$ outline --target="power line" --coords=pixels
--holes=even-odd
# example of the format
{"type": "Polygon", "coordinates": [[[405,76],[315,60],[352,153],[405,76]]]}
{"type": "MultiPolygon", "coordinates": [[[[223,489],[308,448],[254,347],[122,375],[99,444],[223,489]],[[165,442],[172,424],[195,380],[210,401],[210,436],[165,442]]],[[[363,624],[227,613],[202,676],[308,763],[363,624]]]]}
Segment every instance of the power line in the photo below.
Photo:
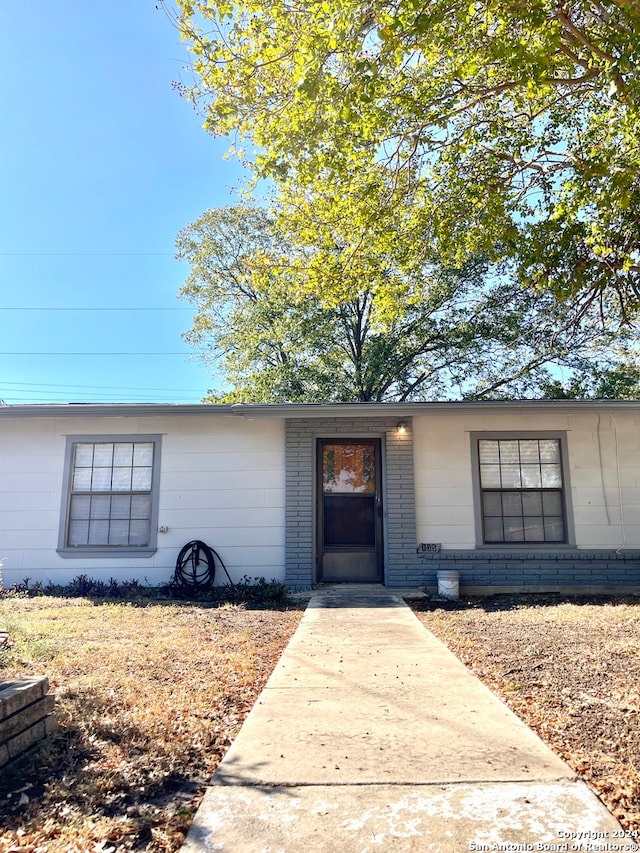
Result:
{"type": "Polygon", "coordinates": [[[0,256],[11,257],[137,257],[160,256],[166,256],[175,257],[175,254],[170,252],[0,252],[0,256]]]}
{"type": "Polygon", "coordinates": [[[112,357],[116,356],[120,357],[145,356],[151,357],[162,356],[185,356],[191,354],[185,351],[179,352],[54,352],[48,351],[32,352],[2,351],[0,356],[54,356],[77,357],[81,356],[112,357]]]}
{"type": "Polygon", "coordinates": [[[109,402],[113,401],[154,402],[191,402],[201,400],[205,394],[204,390],[195,394],[181,396],[177,395],[166,395],[124,394],[120,393],[108,394],[89,393],[85,392],[79,394],[50,392],[45,394],[44,392],[14,392],[4,393],[0,387],[0,398],[7,402],[32,401],[36,402],[63,401],[72,400],[76,402],[82,401],[109,402]]]}
{"type": "Polygon", "coordinates": [[[206,392],[206,387],[198,390],[192,389],[146,389],[142,390],[128,389],[117,390],[99,386],[74,386],[70,385],[58,387],[54,385],[48,388],[20,387],[19,383],[14,383],[17,387],[8,387],[7,383],[0,382],[0,398],[6,402],[35,401],[47,401],[60,402],[69,400],[76,401],[90,401],[103,402],[107,401],[160,402],[191,402],[201,400],[206,392]]]}
{"type": "Polygon", "coordinates": [[[197,389],[174,388],[161,388],[145,386],[105,386],[73,384],[57,383],[40,383],[20,382],[0,379],[0,386],[19,386],[19,388],[29,387],[34,389],[43,388],[70,389],[89,389],[95,391],[144,391],[148,392],[152,391],[165,392],[181,392],[185,394],[194,393],[200,393],[197,389]]]}
{"type": "Polygon", "coordinates": [[[176,395],[113,394],[98,394],[84,393],[80,394],[62,393],[57,394],[54,392],[46,394],[27,392],[22,393],[18,392],[6,394],[0,389],[0,399],[7,403],[35,402],[127,402],[142,403],[146,402],[175,403],[183,402],[185,403],[200,402],[205,395],[204,390],[195,394],[182,396],[176,395]]]}
{"type": "Polygon", "coordinates": [[[41,307],[12,306],[8,307],[0,307],[0,312],[9,311],[32,311],[52,312],[56,311],[61,312],[118,312],[141,311],[147,312],[154,311],[193,311],[193,308],[188,306],[170,307],[81,307],[41,307]]]}

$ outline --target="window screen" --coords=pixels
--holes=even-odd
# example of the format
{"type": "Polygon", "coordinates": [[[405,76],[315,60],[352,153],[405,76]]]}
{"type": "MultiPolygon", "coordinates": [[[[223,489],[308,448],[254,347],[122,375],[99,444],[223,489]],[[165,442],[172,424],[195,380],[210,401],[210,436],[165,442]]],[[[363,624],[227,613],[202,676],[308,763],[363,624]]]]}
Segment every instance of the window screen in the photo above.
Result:
{"type": "Polygon", "coordinates": [[[65,544],[68,548],[110,546],[149,547],[151,539],[152,496],[154,449],[155,443],[151,441],[98,441],[94,442],[80,441],[72,446],[68,513],[65,544]]]}
{"type": "Polygon", "coordinates": [[[478,446],[480,476],[483,541],[487,543],[547,542],[562,543],[566,540],[560,439],[551,438],[527,438],[523,439],[479,439],[478,446]]]}

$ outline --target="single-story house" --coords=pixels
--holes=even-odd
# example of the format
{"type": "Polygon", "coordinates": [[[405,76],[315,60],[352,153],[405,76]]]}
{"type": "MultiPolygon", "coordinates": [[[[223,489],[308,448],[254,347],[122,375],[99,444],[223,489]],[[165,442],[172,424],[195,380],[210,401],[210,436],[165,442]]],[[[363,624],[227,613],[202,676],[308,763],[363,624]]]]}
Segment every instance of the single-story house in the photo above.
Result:
{"type": "Polygon", "coordinates": [[[438,571],[459,571],[460,592],[563,591],[640,592],[640,401],[493,401],[420,403],[220,405],[101,404],[5,405],[0,407],[0,557],[4,586],[24,581],[63,584],[82,574],[100,580],[168,582],[183,544],[200,539],[218,552],[234,582],[245,577],[276,579],[299,591],[320,583],[382,583],[391,587],[436,587],[438,571]]]}

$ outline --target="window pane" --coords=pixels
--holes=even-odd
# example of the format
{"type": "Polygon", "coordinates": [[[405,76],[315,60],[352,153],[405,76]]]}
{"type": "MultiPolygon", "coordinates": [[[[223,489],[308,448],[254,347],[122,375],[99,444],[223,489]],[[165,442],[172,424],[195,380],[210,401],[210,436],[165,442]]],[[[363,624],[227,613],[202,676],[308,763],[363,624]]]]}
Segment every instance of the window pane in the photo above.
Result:
{"type": "Polygon", "coordinates": [[[113,469],[112,486],[113,490],[130,491],[131,489],[131,468],[118,467],[113,469]]]}
{"type": "Polygon", "coordinates": [[[134,468],[132,474],[132,489],[136,491],[151,490],[152,472],[152,468],[134,468]]]}
{"type": "Polygon", "coordinates": [[[503,515],[508,516],[522,516],[522,502],[520,492],[504,492],[502,495],[502,503],[503,515]]]}
{"type": "Polygon", "coordinates": [[[562,497],[561,492],[555,491],[543,492],[542,495],[543,511],[545,516],[562,516],[563,513],[562,508],[562,497]]]}
{"type": "Polygon", "coordinates": [[[485,518],[484,522],[485,542],[503,542],[503,530],[502,519],[500,518],[488,517],[490,518],[485,518]]]}
{"type": "Polygon", "coordinates": [[[502,516],[502,506],[500,493],[494,492],[485,492],[483,495],[483,514],[486,516],[502,516]]]}
{"type": "Polygon", "coordinates": [[[100,443],[94,445],[94,456],[93,463],[94,467],[111,467],[113,463],[113,444],[100,443]]]}
{"type": "Polygon", "coordinates": [[[134,466],[151,466],[153,463],[153,443],[149,442],[150,443],[138,443],[134,444],[133,461],[134,466]]]}
{"type": "Polygon", "coordinates": [[[486,488],[501,487],[500,469],[498,465],[491,465],[483,464],[480,469],[481,475],[481,485],[486,488]]]}
{"type": "Polygon", "coordinates": [[[540,458],[543,463],[560,463],[560,442],[556,439],[547,439],[545,440],[540,440],[539,444],[540,448],[540,458]]]}
{"type": "Polygon", "coordinates": [[[71,520],[69,524],[68,541],[68,545],[71,546],[86,545],[88,542],[89,520],[71,520]]]}
{"type": "Polygon", "coordinates": [[[71,497],[70,508],[70,518],[74,520],[88,519],[90,515],[90,508],[91,500],[90,496],[75,495],[71,497]]]}
{"type": "Polygon", "coordinates": [[[540,467],[537,465],[522,465],[522,484],[523,488],[540,488],[541,484],[541,480],[540,467]]]}
{"type": "Polygon", "coordinates": [[[146,519],[150,518],[151,510],[151,497],[148,495],[134,495],[131,499],[131,518],[136,519],[146,519]]]}
{"type": "Polygon", "coordinates": [[[545,538],[544,526],[542,517],[526,517],[524,521],[525,541],[530,542],[542,542],[545,538]]]}
{"type": "Polygon", "coordinates": [[[506,488],[519,488],[522,484],[521,480],[520,467],[513,465],[501,465],[502,478],[502,486],[506,488]]]}
{"type": "Polygon", "coordinates": [[[551,517],[544,520],[545,534],[545,540],[548,542],[565,542],[565,537],[564,522],[562,518],[555,518],[551,517]]]}
{"type": "Polygon", "coordinates": [[[91,480],[92,472],[90,468],[83,468],[74,470],[72,489],[74,491],[91,491],[91,480]]]}
{"type": "Polygon", "coordinates": [[[141,546],[149,544],[149,525],[148,521],[132,520],[130,526],[129,543],[132,545],[141,546]]]}
{"type": "Polygon", "coordinates": [[[89,522],[89,533],[88,544],[93,545],[108,545],[108,540],[109,524],[108,519],[96,519],[89,522]]]}
{"type": "Polygon", "coordinates": [[[500,452],[500,460],[502,465],[515,464],[519,464],[520,460],[519,453],[519,442],[516,440],[502,440],[499,442],[500,452]]]}
{"type": "Polygon", "coordinates": [[[542,486],[546,488],[556,488],[562,486],[561,469],[559,464],[542,465],[542,486]]]}
{"type": "Polygon", "coordinates": [[[131,512],[131,496],[127,495],[113,495],[111,501],[111,519],[129,519],[131,512]]]}
{"type": "Polygon", "coordinates": [[[499,464],[499,442],[496,440],[479,440],[479,458],[481,464],[499,464]]]}
{"type": "Polygon", "coordinates": [[[541,516],[543,513],[543,508],[542,494],[539,492],[524,492],[522,494],[523,512],[525,516],[541,516]]]}
{"type": "Polygon", "coordinates": [[[85,444],[81,443],[76,445],[75,450],[75,467],[91,467],[93,463],[93,454],[94,444],[85,444]]]}
{"type": "Polygon", "coordinates": [[[522,518],[505,517],[503,522],[504,530],[504,541],[507,542],[524,541],[524,537],[523,522],[522,518]]]}
{"type": "Polygon", "coordinates": [[[110,496],[93,496],[91,499],[91,504],[90,517],[93,519],[108,519],[110,516],[111,500],[110,496]]]}
{"type": "Polygon", "coordinates": [[[133,463],[133,443],[119,443],[114,445],[113,465],[117,467],[131,467],[133,463]]]}
{"type": "Polygon", "coordinates": [[[324,494],[335,493],[375,493],[375,444],[359,443],[349,444],[337,443],[323,446],[322,467],[323,490],[324,494]]]}
{"type": "Polygon", "coordinates": [[[526,464],[538,466],[539,460],[539,445],[537,440],[522,440],[520,443],[520,458],[524,466],[526,464]]]}
{"type": "Polygon", "coordinates": [[[109,545],[129,545],[129,521],[119,519],[117,520],[112,520],[109,529],[109,545]]]}
{"type": "Polygon", "coordinates": [[[112,468],[98,468],[94,467],[93,469],[91,489],[95,491],[109,491],[111,488],[111,484],[112,468]]]}

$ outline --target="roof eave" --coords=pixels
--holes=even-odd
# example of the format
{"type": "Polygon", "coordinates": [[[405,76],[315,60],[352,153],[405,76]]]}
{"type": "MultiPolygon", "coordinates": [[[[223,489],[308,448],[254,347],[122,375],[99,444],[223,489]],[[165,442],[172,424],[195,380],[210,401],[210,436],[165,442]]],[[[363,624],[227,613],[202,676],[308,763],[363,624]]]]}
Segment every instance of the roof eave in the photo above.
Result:
{"type": "Polygon", "coordinates": [[[189,404],[178,403],[172,404],[73,403],[53,404],[13,404],[0,406],[0,417],[66,418],[71,417],[101,417],[118,418],[160,416],[239,416],[248,419],[281,418],[279,419],[384,416],[406,417],[422,414],[461,411],[476,412],[532,410],[541,411],[568,412],[579,410],[605,410],[640,409],[640,400],[499,400],[479,401],[468,401],[408,402],[404,403],[316,403],[230,404],[197,403],[189,404]]]}

